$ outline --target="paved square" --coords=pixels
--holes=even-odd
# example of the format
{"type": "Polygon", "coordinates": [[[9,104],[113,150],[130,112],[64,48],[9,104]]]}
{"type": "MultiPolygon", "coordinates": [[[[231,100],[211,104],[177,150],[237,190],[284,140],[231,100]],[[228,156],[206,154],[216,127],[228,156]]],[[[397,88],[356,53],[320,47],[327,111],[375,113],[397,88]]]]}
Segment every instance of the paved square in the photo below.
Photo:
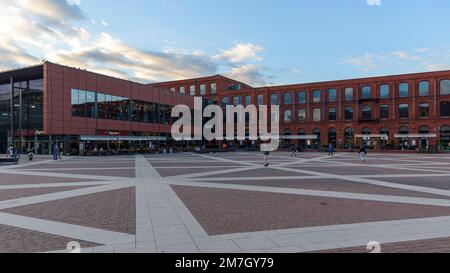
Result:
{"type": "Polygon", "coordinates": [[[216,154],[186,154],[102,157],[73,157],[54,162],[47,157],[38,157],[35,162],[22,161],[19,166],[0,166],[0,252],[65,252],[70,241],[79,242],[83,252],[189,252],[368,252],[366,245],[372,241],[380,242],[382,252],[450,252],[450,155],[370,154],[367,163],[360,162],[356,153],[339,153],[332,157],[317,153],[302,153],[294,158],[289,153],[277,152],[270,156],[271,166],[264,168],[262,153],[239,152],[216,154]]]}

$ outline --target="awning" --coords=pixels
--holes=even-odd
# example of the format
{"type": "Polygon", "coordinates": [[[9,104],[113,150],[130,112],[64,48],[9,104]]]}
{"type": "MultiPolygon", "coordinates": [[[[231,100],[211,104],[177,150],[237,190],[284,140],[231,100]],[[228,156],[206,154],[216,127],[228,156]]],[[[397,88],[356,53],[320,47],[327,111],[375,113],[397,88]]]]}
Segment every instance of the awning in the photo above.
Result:
{"type": "Polygon", "coordinates": [[[436,138],[437,136],[437,134],[395,134],[394,138],[436,138]]]}
{"type": "Polygon", "coordinates": [[[80,136],[80,140],[83,141],[166,141],[168,137],[156,136],[80,136]]]}

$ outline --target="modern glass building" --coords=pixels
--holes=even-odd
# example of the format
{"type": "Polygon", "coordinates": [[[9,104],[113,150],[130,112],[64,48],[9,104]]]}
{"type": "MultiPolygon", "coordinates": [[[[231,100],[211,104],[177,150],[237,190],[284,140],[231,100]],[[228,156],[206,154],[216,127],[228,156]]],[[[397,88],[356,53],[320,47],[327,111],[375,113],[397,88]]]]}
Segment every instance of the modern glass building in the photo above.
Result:
{"type": "Polygon", "coordinates": [[[53,143],[57,143],[66,154],[78,154],[102,148],[106,151],[115,152],[144,152],[164,146],[174,145],[170,137],[172,119],[171,112],[174,105],[181,104],[193,106],[193,98],[186,94],[179,94],[144,84],[137,83],[51,63],[47,61],[41,65],[0,73],[0,153],[5,152],[8,147],[13,146],[24,152],[29,149],[38,154],[49,154],[53,143]]]}

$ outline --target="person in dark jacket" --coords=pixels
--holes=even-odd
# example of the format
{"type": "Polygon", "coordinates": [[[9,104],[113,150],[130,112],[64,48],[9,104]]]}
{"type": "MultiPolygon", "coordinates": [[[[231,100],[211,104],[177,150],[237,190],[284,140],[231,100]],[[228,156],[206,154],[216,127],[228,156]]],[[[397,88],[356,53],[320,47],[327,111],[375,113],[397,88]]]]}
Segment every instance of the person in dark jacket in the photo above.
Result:
{"type": "Polygon", "coordinates": [[[329,143],[328,150],[329,156],[333,156],[334,154],[334,148],[332,143],[329,143]]]}
{"type": "Polygon", "coordinates": [[[297,148],[295,144],[291,144],[291,157],[296,157],[297,153],[297,148]]]}
{"type": "Polygon", "coordinates": [[[360,158],[363,162],[365,162],[367,157],[367,147],[366,149],[365,145],[362,145],[360,148],[359,152],[360,158]]]}

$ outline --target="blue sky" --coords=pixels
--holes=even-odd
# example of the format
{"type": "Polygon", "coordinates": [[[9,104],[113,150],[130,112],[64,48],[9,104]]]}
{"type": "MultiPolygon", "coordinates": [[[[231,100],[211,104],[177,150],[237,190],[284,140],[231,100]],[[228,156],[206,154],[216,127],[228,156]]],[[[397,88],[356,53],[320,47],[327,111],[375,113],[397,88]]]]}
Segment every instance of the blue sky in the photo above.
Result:
{"type": "Polygon", "coordinates": [[[293,0],[130,0],[126,2],[115,0],[1,0],[0,3],[9,7],[0,9],[0,34],[6,41],[0,48],[0,53],[11,57],[0,61],[0,68],[16,67],[44,59],[84,68],[124,78],[146,82],[160,81],[210,75],[219,73],[242,80],[256,86],[307,82],[422,71],[450,69],[450,0],[317,0],[311,1],[293,0]],[[11,18],[23,18],[21,23],[11,22],[11,18]],[[33,24],[33,31],[24,30],[28,24],[33,24]]]}

